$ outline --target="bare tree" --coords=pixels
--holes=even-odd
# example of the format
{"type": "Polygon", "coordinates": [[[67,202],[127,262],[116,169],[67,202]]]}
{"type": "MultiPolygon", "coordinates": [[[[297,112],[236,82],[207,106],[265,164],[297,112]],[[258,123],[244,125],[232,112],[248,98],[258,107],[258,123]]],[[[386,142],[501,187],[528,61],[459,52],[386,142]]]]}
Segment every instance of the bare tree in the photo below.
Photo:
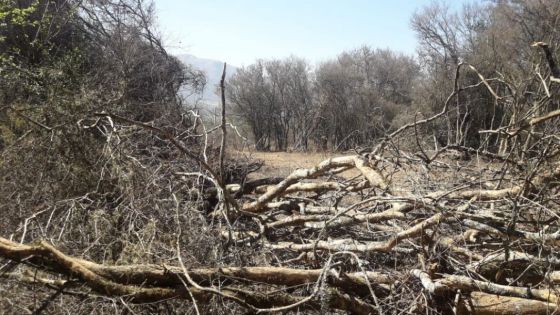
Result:
{"type": "Polygon", "coordinates": [[[321,121],[316,131],[316,139],[330,142],[331,149],[347,149],[359,145],[366,145],[383,136],[387,130],[391,128],[391,123],[398,113],[406,112],[412,101],[412,91],[419,74],[419,68],[413,59],[407,56],[395,53],[389,50],[373,50],[367,46],[356,50],[341,54],[337,60],[328,62],[319,66],[316,72],[316,93],[321,121]]]}

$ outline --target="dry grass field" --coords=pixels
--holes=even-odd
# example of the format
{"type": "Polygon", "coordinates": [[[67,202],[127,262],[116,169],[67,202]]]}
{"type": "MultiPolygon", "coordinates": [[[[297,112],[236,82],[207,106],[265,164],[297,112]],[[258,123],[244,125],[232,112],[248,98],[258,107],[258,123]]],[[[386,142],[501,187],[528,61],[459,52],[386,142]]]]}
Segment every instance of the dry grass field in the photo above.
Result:
{"type": "MultiPolygon", "coordinates": [[[[286,177],[295,170],[301,168],[311,168],[323,161],[332,158],[356,154],[352,152],[262,152],[245,150],[247,151],[235,151],[231,154],[231,158],[248,158],[252,160],[262,160],[265,164],[256,172],[249,174],[249,179],[256,179],[268,177],[286,177]]],[[[399,186],[405,184],[406,181],[417,179],[423,174],[429,177],[427,181],[441,183],[446,181],[451,183],[461,179],[465,180],[469,180],[469,175],[475,174],[483,171],[489,168],[499,168],[501,163],[490,163],[486,160],[480,157],[474,156],[467,160],[459,160],[443,155],[439,160],[440,163],[448,166],[443,167],[443,171],[438,171],[438,167],[428,172],[423,168],[420,162],[417,166],[410,165],[404,168],[399,168],[396,172],[388,170],[385,174],[391,182],[399,181],[399,186]],[[456,172],[446,172],[447,167],[455,168],[456,172]],[[458,173],[462,174],[460,177],[458,173]]],[[[342,177],[348,179],[360,175],[359,171],[355,169],[338,174],[342,177]]],[[[433,154],[430,150],[428,153],[433,154]]]]}
{"type": "MultiPolygon", "coordinates": [[[[232,153],[232,157],[247,157],[264,161],[263,167],[257,172],[250,174],[250,178],[253,179],[268,177],[285,177],[298,168],[310,168],[327,159],[351,154],[324,152],[275,152],[240,151],[232,153]]],[[[351,170],[340,174],[345,177],[352,177],[360,174],[355,170],[351,170]]]]}

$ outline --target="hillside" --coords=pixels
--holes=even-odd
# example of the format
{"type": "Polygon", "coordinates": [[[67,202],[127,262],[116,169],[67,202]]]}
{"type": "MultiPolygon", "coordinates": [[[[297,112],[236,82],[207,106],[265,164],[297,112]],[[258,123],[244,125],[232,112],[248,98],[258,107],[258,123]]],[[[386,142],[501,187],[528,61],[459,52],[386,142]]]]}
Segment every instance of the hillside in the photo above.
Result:
{"type": "MultiPolygon", "coordinates": [[[[200,103],[209,105],[210,108],[219,103],[221,97],[216,92],[221,78],[223,67],[223,62],[217,60],[202,58],[188,54],[182,54],[177,56],[176,56],[180,61],[187,65],[191,66],[196,70],[202,71],[206,76],[207,83],[202,95],[197,94],[195,95],[191,95],[185,90],[180,91],[188,100],[194,102],[200,99],[200,103]]],[[[237,67],[231,65],[227,65],[226,78],[227,79],[231,78],[237,71],[237,67]]]]}

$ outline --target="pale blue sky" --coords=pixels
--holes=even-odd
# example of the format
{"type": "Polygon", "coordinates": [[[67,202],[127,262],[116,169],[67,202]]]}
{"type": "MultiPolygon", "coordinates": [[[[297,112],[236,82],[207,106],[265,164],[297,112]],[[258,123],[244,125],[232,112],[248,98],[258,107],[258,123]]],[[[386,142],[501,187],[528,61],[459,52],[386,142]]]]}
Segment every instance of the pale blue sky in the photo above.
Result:
{"type": "MultiPolygon", "coordinates": [[[[390,48],[397,51],[413,54],[416,46],[416,39],[409,22],[412,14],[423,6],[429,4],[432,0],[155,0],[158,17],[158,23],[168,49],[174,54],[187,53],[200,57],[224,61],[237,66],[248,65],[258,58],[282,58],[292,54],[304,58],[313,63],[319,62],[334,57],[343,51],[355,48],[365,44],[380,48],[390,48]]],[[[449,0],[453,5],[461,3],[457,0],[449,0]]]]}

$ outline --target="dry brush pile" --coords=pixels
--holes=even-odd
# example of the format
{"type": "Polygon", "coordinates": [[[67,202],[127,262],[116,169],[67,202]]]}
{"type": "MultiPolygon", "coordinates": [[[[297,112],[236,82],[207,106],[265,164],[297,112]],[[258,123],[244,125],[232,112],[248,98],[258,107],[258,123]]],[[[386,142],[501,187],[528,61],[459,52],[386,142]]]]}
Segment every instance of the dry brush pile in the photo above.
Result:
{"type": "MultiPolygon", "coordinates": [[[[208,136],[193,113],[195,124],[158,127],[156,123],[142,123],[108,113],[99,113],[79,123],[84,130],[100,130],[106,142],[100,162],[98,189],[82,196],[49,204],[36,204],[31,214],[14,221],[12,233],[0,239],[2,307],[24,312],[58,311],[74,308],[78,313],[116,311],[121,312],[256,313],[319,312],[323,313],[382,314],[420,313],[425,314],[550,314],[558,312],[560,272],[560,230],[558,226],[560,210],[560,140],[558,133],[559,109],[528,113],[513,124],[484,133],[496,134],[509,144],[505,155],[455,145],[427,151],[418,139],[416,152],[400,150],[395,144],[401,137],[418,138],[421,126],[443,116],[463,88],[457,84],[440,114],[402,127],[389,135],[367,154],[330,158],[309,169],[298,169],[287,177],[250,180],[245,176],[259,165],[224,160],[224,141],[217,150],[207,146],[208,136]]],[[[551,104],[557,98],[554,83],[544,83],[548,88],[541,104],[551,104]]],[[[482,76],[480,81],[495,93],[482,76]]]]}

